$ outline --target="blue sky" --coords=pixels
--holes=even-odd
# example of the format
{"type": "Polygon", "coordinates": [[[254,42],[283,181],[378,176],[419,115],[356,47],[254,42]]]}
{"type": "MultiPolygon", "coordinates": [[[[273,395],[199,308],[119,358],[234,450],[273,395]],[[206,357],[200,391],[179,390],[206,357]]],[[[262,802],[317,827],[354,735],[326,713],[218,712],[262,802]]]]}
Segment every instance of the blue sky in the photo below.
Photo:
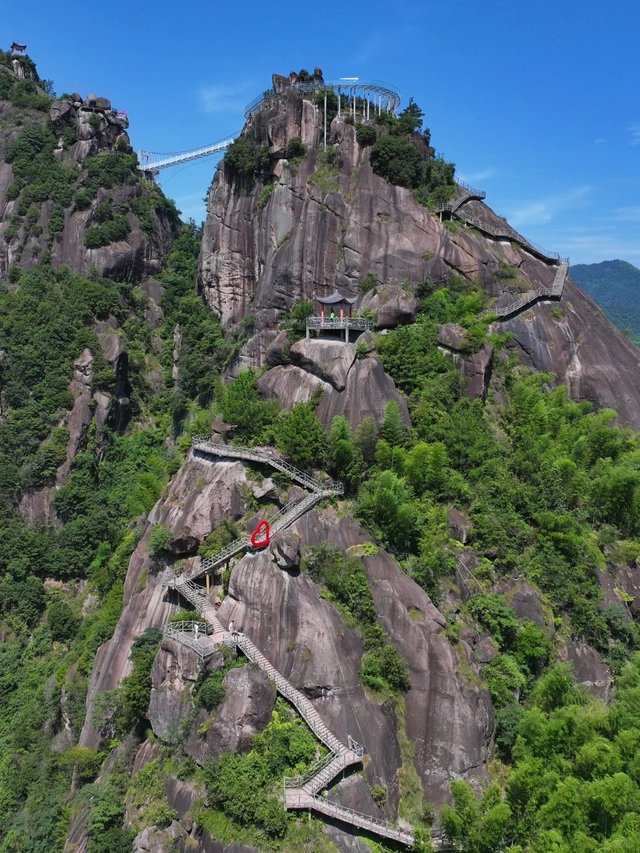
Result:
{"type": "MultiPolygon", "coordinates": [[[[128,110],[133,147],[161,152],[182,151],[222,139],[241,128],[245,103],[270,86],[271,74],[321,66],[327,79],[349,76],[389,81],[401,92],[404,104],[411,95],[422,107],[436,149],[457,164],[458,177],[487,191],[487,202],[534,242],[568,256],[576,263],[621,258],[640,266],[640,117],[638,58],[640,7],[636,0],[538,0],[534,2],[459,0],[409,0],[271,4],[250,0],[240,3],[195,2],[111,3],[29,0],[21,3],[4,0],[0,25],[6,49],[13,39],[25,42],[43,77],[52,79],[58,92],[77,90],[110,97],[117,108],[128,110]]],[[[161,183],[186,216],[201,219],[216,160],[209,159],[163,172],[161,183]]]]}

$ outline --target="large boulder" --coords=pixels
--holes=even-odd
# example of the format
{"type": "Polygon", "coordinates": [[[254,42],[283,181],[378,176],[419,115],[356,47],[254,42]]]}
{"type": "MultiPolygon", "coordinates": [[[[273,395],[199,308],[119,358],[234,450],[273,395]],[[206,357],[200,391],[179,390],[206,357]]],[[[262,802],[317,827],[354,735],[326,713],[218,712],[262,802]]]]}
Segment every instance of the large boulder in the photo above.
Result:
{"type": "Polygon", "coordinates": [[[493,357],[493,347],[486,342],[478,351],[464,358],[462,362],[462,374],[465,379],[464,395],[472,399],[480,398],[484,400],[487,394],[492,373],[493,357]]]}
{"type": "Polygon", "coordinates": [[[290,357],[292,362],[307,371],[315,375],[338,391],[342,391],[345,387],[349,371],[354,363],[356,356],[356,350],[355,345],[338,341],[315,338],[316,339],[302,339],[293,344],[290,351],[290,357]]]}
{"type": "MultiPolygon", "coordinates": [[[[168,740],[176,736],[185,717],[194,710],[192,689],[199,676],[200,668],[200,660],[196,652],[169,638],[164,638],[162,647],[155,658],[151,674],[152,687],[147,715],[152,728],[157,737],[168,740]]],[[[223,663],[220,655],[219,664],[223,663]]]]}
{"type": "Polygon", "coordinates": [[[576,682],[587,690],[593,695],[606,702],[611,696],[613,677],[611,670],[596,650],[583,641],[568,636],[564,641],[559,653],[561,658],[569,662],[572,666],[576,682]]]}
{"type": "Polygon", "coordinates": [[[365,294],[359,308],[371,310],[375,313],[375,323],[378,328],[393,328],[399,325],[407,324],[413,321],[416,315],[418,302],[415,294],[411,288],[400,286],[390,286],[380,285],[373,292],[365,294]]]}
{"type": "Polygon", "coordinates": [[[283,408],[291,408],[297,403],[310,401],[318,392],[322,393],[331,390],[331,385],[310,374],[301,368],[292,365],[274,367],[258,379],[258,385],[261,392],[265,397],[276,399],[283,408]]]}
{"type": "Polygon", "coordinates": [[[263,671],[253,664],[237,669],[231,669],[225,677],[223,683],[225,698],[213,716],[209,716],[205,710],[201,711],[195,719],[190,733],[185,743],[185,751],[201,764],[208,757],[217,757],[224,752],[236,753],[248,750],[251,744],[251,739],[263,729],[270,720],[276,696],[275,685],[263,671]]]}
{"type": "Polygon", "coordinates": [[[344,391],[339,392],[332,388],[326,392],[317,410],[318,417],[327,426],[336,415],[344,415],[354,428],[365,418],[371,416],[379,423],[383,420],[386,402],[394,401],[398,403],[404,422],[408,427],[410,420],[407,405],[404,397],[398,392],[392,379],[385,371],[378,357],[372,354],[355,361],[347,377],[347,381],[344,391]]]}

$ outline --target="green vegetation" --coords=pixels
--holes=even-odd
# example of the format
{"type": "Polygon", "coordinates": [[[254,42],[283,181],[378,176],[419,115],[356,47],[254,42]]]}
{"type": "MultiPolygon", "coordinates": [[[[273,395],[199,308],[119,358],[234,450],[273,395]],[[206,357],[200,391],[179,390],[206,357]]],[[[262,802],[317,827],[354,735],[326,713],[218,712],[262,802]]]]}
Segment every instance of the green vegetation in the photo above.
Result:
{"type": "MultiPolygon", "coordinates": [[[[52,100],[53,88],[50,81],[40,81],[39,85],[30,79],[19,79],[13,76],[12,56],[11,52],[0,50],[0,66],[5,69],[9,69],[12,73],[0,72],[0,100],[7,100],[16,108],[22,110],[34,110],[42,112],[48,111],[52,100]],[[39,88],[48,94],[43,94],[37,90],[39,88]]],[[[35,65],[29,56],[21,56],[18,60],[22,66],[27,76],[35,72],[35,65]]]]}
{"type": "Polygon", "coordinates": [[[621,329],[627,332],[636,345],[640,343],[640,270],[631,264],[620,259],[592,264],[579,264],[570,266],[569,276],[597,302],[611,320],[621,329]]]}
{"type": "Polygon", "coordinates": [[[265,184],[262,188],[258,197],[256,205],[258,212],[261,212],[268,203],[275,186],[273,182],[270,182],[265,184]]]}
{"type": "MultiPolygon", "coordinates": [[[[0,289],[0,310],[2,417],[0,424],[0,621],[3,639],[0,720],[0,844],[3,850],[61,850],[70,817],[70,791],[92,802],[88,822],[90,851],[126,851],[133,835],[122,829],[128,766],[107,775],[98,787],[91,786],[107,753],[74,746],[61,753],[52,751],[52,733],[61,729],[60,709],[63,702],[71,736],[77,739],[84,719],[87,683],[98,647],[111,637],[121,611],[126,567],[142,530],[134,522],[152,508],[179,462],[179,452],[166,440],[184,419],[196,396],[212,396],[213,379],[228,356],[218,322],[193,291],[200,236],[195,226],[184,226],[163,271],[165,325],[153,332],[144,321],[145,298],[135,284],[83,277],[44,265],[21,272],[17,266],[10,271],[11,289],[0,289]],[[54,526],[26,524],[16,509],[24,491],[53,487],[58,468],[66,459],[70,431],[64,423],[74,399],[69,390],[75,362],[86,348],[94,357],[87,380],[91,391],[128,396],[130,424],[124,434],[115,431],[115,418],[85,431],[65,485],[50,493],[58,523],[54,526]],[[96,326],[113,317],[128,351],[128,380],[118,379],[103,357],[96,326]],[[148,359],[157,351],[166,369],[159,392],[148,385],[148,359]],[[182,347],[177,379],[172,378],[172,350],[175,325],[180,325],[182,347]]],[[[42,236],[45,244],[61,231],[66,207],[91,207],[99,191],[137,182],[133,156],[102,154],[87,159],[82,171],[58,162],[53,155],[55,139],[48,125],[26,123],[5,152],[13,167],[12,195],[18,210],[8,236],[23,227],[38,237],[39,204],[52,198],[49,233],[42,236]]],[[[150,686],[150,668],[160,639],[156,630],[138,639],[132,652],[133,671],[116,690],[98,703],[107,748],[116,745],[121,734],[144,729],[150,686]]],[[[158,211],[175,221],[175,207],[155,188],[133,198],[131,208],[152,231],[158,211]]],[[[94,225],[102,229],[123,214],[104,191],[92,213],[94,225]]]]}
{"type": "Polygon", "coordinates": [[[360,676],[364,684],[376,691],[389,694],[399,691],[406,691],[409,687],[409,677],[407,665],[394,646],[390,644],[382,628],[378,623],[375,606],[362,561],[354,557],[350,557],[326,544],[309,549],[304,555],[303,568],[312,579],[326,588],[329,600],[334,601],[353,622],[363,639],[365,652],[362,659],[360,676]]]}
{"type": "Polygon", "coordinates": [[[200,681],[196,691],[196,700],[199,706],[210,712],[215,711],[225,698],[225,692],[223,682],[228,672],[232,669],[244,666],[247,662],[242,658],[231,658],[223,667],[208,675],[200,681]]]}
{"type": "MultiPolygon", "coordinates": [[[[438,325],[457,322],[465,331],[464,352],[473,354],[488,341],[499,351],[508,338],[490,334],[483,293],[461,277],[420,287],[418,320],[380,337],[375,345],[385,368],[408,400],[411,426],[397,403],[388,403],[380,424],[366,417],[355,431],[339,416],[325,432],[315,414],[316,399],[285,412],[259,394],[258,371],[244,371],[231,383],[219,379],[251,325],[225,340],[220,323],[194,290],[201,232],[193,223],[182,226],[161,273],[163,320],[156,330],[144,323],[145,297],[136,285],[83,277],[45,265],[10,272],[10,288],[0,290],[0,533],[0,851],[59,851],[75,811],[86,805],[89,853],[127,851],[141,826],[168,824],[174,816],[166,800],[165,781],[169,772],[204,780],[208,800],[197,819],[218,838],[268,849],[322,849],[316,822],[299,822],[277,802],[283,773],[298,774],[324,753],[305,726],[282,701],[246,755],[224,755],[201,772],[181,756],[179,733],[153,760],[132,776],[133,756],[145,732],[151,669],[161,634],[151,628],[133,642],[130,673],[115,690],[102,694],[94,709],[102,740],[98,749],[78,746],[88,682],[98,647],[111,638],[122,608],[126,570],[143,529],[138,520],[158,501],[193,432],[207,430],[215,413],[232,425],[231,441],[272,444],[301,466],[322,468],[345,481],[347,496],[339,511],[353,509],[375,539],[339,552],[325,543],[305,552],[302,568],[362,640],[361,681],[376,698],[395,706],[402,763],[398,777],[401,816],[415,824],[429,822],[405,721],[404,693],[410,686],[409,668],[380,625],[365,566],[382,546],[394,553],[404,569],[443,607],[455,596],[461,544],[450,539],[446,514],[454,506],[469,516],[468,542],[478,556],[469,598],[447,611],[446,634],[454,645],[468,628],[485,634],[494,658],[472,677],[488,686],[496,714],[494,779],[477,799],[463,782],[453,784],[453,804],[442,813],[446,831],[458,851],[624,851],[637,849],[640,832],[640,628],[624,606],[631,597],[620,589],[603,597],[605,575],[635,564],[640,554],[640,438],[615,426],[615,413],[571,401],[549,376],[529,374],[505,358],[495,359],[496,399],[470,401],[464,395],[459,369],[437,346],[438,325]],[[55,489],[56,474],[68,455],[73,364],[86,348],[92,352],[89,389],[130,399],[127,424],[114,417],[85,431],[65,484],[55,489]],[[577,688],[567,667],[554,661],[554,646],[572,637],[584,638],[608,661],[618,680],[608,709],[577,688]],[[516,576],[539,590],[549,628],[518,617],[495,584],[516,576]],[[102,357],[98,327],[114,318],[128,351],[128,377],[117,390],[114,367],[102,357]],[[23,494],[48,488],[57,524],[29,525],[17,511],[23,494]],[[62,731],[61,708],[68,742],[51,735],[62,731]],[[122,828],[128,807],[132,830],[122,828]]],[[[175,223],[176,210],[155,187],[118,206],[118,187],[136,183],[135,158],[126,152],[97,154],[76,171],[57,161],[50,126],[27,123],[6,150],[15,175],[8,194],[17,204],[8,234],[28,233],[50,242],[61,231],[66,209],[92,210],[86,245],[102,246],[122,237],[132,214],[152,234],[159,212],[175,223]],[[52,200],[49,233],[41,234],[40,204],[52,200]]],[[[446,198],[453,186],[453,166],[434,155],[419,107],[412,103],[397,119],[388,115],[355,130],[380,175],[408,187],[428,205],[446,198]]],[[[264,182],[257,204],[264,207],[272,190],[269,153],[245,137],[230,147],[225,163],[245,191],[254,180],[264,182]]],[[[214,716],[224,699],[224,677],[237,660],[199,679],[192,693],[198,712],[214,716]]],[[[37,110],[40,97],[1,73],[0,95],[37,110]]],[[[157,524],[148,538],[155,569],[168,555],[172,532],[157,524]]],[[[239,535],[241,527],[228,520],[199,547],[204,557],[239,535]]],[[[311,180],[324,195],[339,186],[340,171],[324,158],[311,180]]],[[[295,304],[284,323],[291,339],[301,336],[312,303],[295,304]]],[[[286,155],[294,160],[306,155],[301,141],[292,139],[286,155]]],[[[515,283],[518,271],[502,263],[495,275],[515,283]]],[[[362,292],[374,291],[379,282],[368,272],[359,284],[362,292]]],[[[390,792],[372,783],[372,797],[382,805],[390,792]]],[[[417,607],[408,612],[417,621],[425,617],[417,607]]],[[[175,619],[198,618],[184,610],[175,619]]]]}
{"type": "Polygon", "coordinates": [[[271,166],[270,156],[268,149],[260,145],[250,136],[238,137],[227,149],[224,158],[224,164],[239,180],[247,185],[252,186],[255,180],[269,177],[271,166]]]}
{"type": "Polygon", "coordinates": [[[357,127],[356,134],[357,140],[360,146],[365,147],[371,146],[376,142],[377,134],[375,127],[371,125],[359,124],[357,127]]]}
{"type": "Polygon", "coordinates": [[[301,137],[297,136],[289,138],[285,151],[285,156],[286,160],[301,161],[306,154],[306,147],[303,143],[301,137]]]}
{"type": "Polygon", "coordinates": [[[574,686],[567,666],[556,664],[540,679],[532,693],[530,706],[522,711],[515,729],[516,735],[513,751],[513,767],[507,775],[504,791],[497,785],[490,785],[478,803],[467,785],[459,781],[452,784],[454,805],[443,809],[443,823],[449,837],[463,853],[491,852],[500,848],[509,840],[511,850],[568,853],[578,850],[614,853],[636,849],[640,836],[640,793],[637,752],[640,736],[637,726],[640,685],[640,655],[635,655],[622,671],[614,700],[608,709],[574,686]]]}
{"type": "Polygon", "coordinates": [[[98,248],[120,240],[124,240],[130,232],[131,228],[127,216],[123,214],[114,214],[112,217],[99,224],[88,227],[85,233],[85,246],[88,248],[98,248]]]}
{"type": "Polygon", "coordinates": [[[435,150],[430,146],[430,133],[427,128],[420,133],[424,112],[411,100],[407,107],[396,117],[386,112],[380,119],[384,124],[383,133],[376,141],[374,127],[362,125],[358,128],[358,140],[361,145],[372,145],[370,159],[374,172],[391,183],[413,189],[415,196],[420,203],[431,207],[448,200],[454,192],[455,186],[454,180],[455,166],[435,154],[435,150]]]}
{"type": "Polygon", "coordinates": [[[244,755],[225,754],[216,761],[205,764],[205,778],[208,806],[223,813],[238,830],[249,827],[256,827],[256,842],[262,837],[271,848],[270,839],[279,839],[286,835],[292,820],[275,796],[281,785],[282,775],[299,775],[325,752],[324,748],[316,741],[302,720],[293,713],[283,700],[278,699],[270,722],[261,734],[253,738],[251,751],[244,755]]]}

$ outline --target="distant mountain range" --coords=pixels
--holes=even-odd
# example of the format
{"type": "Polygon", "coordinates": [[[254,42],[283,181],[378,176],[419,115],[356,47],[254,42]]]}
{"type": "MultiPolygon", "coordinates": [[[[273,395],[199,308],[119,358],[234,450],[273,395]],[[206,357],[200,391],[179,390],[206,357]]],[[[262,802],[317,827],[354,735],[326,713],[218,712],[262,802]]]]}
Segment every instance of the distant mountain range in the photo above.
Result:
{"type": "Polygon", "coordinates": [[[625,261],[619,260],[613,260],[590,264],[580,264],[570,267],[570,278],[575,282],[598,303],[608,316],[620,329],[629,330],[631,338],[640,345],[640,269],[625,261]]]}

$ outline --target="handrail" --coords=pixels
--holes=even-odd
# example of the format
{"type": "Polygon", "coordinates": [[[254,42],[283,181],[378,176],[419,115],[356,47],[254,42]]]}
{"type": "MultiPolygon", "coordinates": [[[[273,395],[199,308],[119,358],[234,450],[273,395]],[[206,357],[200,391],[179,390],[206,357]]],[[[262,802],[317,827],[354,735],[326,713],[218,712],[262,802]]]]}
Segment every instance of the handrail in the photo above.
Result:
{"type": "Polygon", "coordinates": [[[486,191],[475,188],[471,186],[465,182],[456,178],[455,183],[461,188],[467,191],[468,194],[477,198],[482,199],[486,198],[486,191]]]}
{"type": "Polygon", "coordinates": [[[401,828],[386,821],[327,800],[315,794],[309,794],[301,789],[288,789],[285,801],[288,808],[311,808],[365,829],[372,829],[379,834],[393,839],[410,846],[414,845],[415,837],[413,832],[401,828]]]}
{"type": "MultiPolygon", "coordinates": [[[[165,581],[180,592],[206,620],[210,627],[202,633],[210,638],[209,645],[201,645],[189,635],[200,622],[185,620],[165,626],[164,634],[177,640],[195,651],[203,659],[221,643],[240,649],[247,658],[261,668],[275,684],[277,691],[293,704],[315,735],[330,751],[299,776],[284,778],[284,808],[311,808],[410,846],[414,843],[414,833],[399,828],[385,821],[332,803],[317,796],[317,792],[326,786],[342,769],[362,761],[363,749],[350,738],[347,747],[330,730],[311,701],[274,667],[251,640],[242,632],[225,630],[205,592],[186,575],[165,581]]],[[[214,453],[267,462],[275,467],[285,466],[295,472],[296,477],[311,481],[315,489],[305,499],[290,502],[275,516],[275,526],[290,523],[292,516],[306,512],[309,506],[325,497],[342,491],[342,484],[331,483],[329,488],[270,453],[235,448],[227,445],[212,445],[209,436],[198,436],[193,439],[194,447],[215,448],[214,453]]]]}
{"type": "Polygon", "coordinates": [[[309,767],[303,774],[291,777],[287,776],[284,777],[284,788],[296,788],[301,787],[333,762],[336,757],[331,751],[309,767]]]}
{"type": "Polygon", "coordinates": [[[193,620],[185,620],[174,622],[169,622],[165,627],[174,631],[181,632],[193,632],[196,625],[198,628],[199,634],[204,634],[209,635],[213,633],[213,627],[203,619],[203,621],[193,620]]]}
{"type": "Polygon", "coordinates": [[[334,736],[322,721],[309,699],[298,690],[273,666],[247,636],[236,632],[233,638],[244,654],[272,677],[278,689],[298,710],[319,739],[334,753],[345,751],[346,747],[334,736]]]}
{"type": "Polygon", "coordinates": [[[183,152],[161,155],[157,152],[153,152],[161,158],[155,161],[151,160],[145,163],[141,162],[141,152],[138,156],[139,163],[138,169],[143,172],[155,172],[168,167],[193,160],[205,157],[226,149],[238,138],[239,133],[236,134],[221,141],[196,149],[183,152]]]}
{"type": "Polygon", "coordinates": [[[329,319],[314,315],[307,318],[306,325],[309,328],[340,329],[349,328],[359,330],[370,330],[373,326],[372,321],[362,318],[357,317],[338,319],[340,318],[329,319]]]}
{"type": "Polygon", "coordinates": [[[300,483],[315,491],[333,491],[337,494],[343,494],[344,487],[341,482],[329,479],[324,483],[291,464],[274,452],[266,449],[256,448],[249,449],[225,444],[218,444],[212,441],[212,435],[197,435],[192,438],[192,445],[195,449],[221,456],[227,456],[267,464],[287,474],[300,483]]]}
{"type": "Polygon", "coordinates": [[[549,260],[558,264],[567,263],[568,259],[564,258],[558,253],[549,252],[536,244],[528,240],[511,227],[506,224],[501,227],[490,225],[479,218],[468,213],[462,212],[459,207],[450,211],[452,215],[464,222],[492,236],[515,241],[524,248],[528,249],[545,260],[549,260]]]}
{"type": "Polygon", "coordinates": [[[540,287],[526,293],[512,302],[499,308],[490,308],[481,315],[486,316],[493,314],[499,319],[504,319],[512,316],[539,299],[557,299],[561,298],[565,282],[568,269],[568,263],[562,263],[556,271],[553,282],[550,288],[540,287]]]}
{"type": "Polygon", "coordinates": [[[302,93],[329,90],[335,91],[340,94],[352,91],[371,92],[380,97],[384,98],[386,103],[385,110],[396,114],[401,99],[399,93],[391,86],[380,81],[339,80],[333,81],[316,80],[311,81],[287,84],[280,92],[269,90],[257,96],[245,107],[245,118],[249,118],[262,109],[265,104],[281,95],[291,91],[302,93]]]}

